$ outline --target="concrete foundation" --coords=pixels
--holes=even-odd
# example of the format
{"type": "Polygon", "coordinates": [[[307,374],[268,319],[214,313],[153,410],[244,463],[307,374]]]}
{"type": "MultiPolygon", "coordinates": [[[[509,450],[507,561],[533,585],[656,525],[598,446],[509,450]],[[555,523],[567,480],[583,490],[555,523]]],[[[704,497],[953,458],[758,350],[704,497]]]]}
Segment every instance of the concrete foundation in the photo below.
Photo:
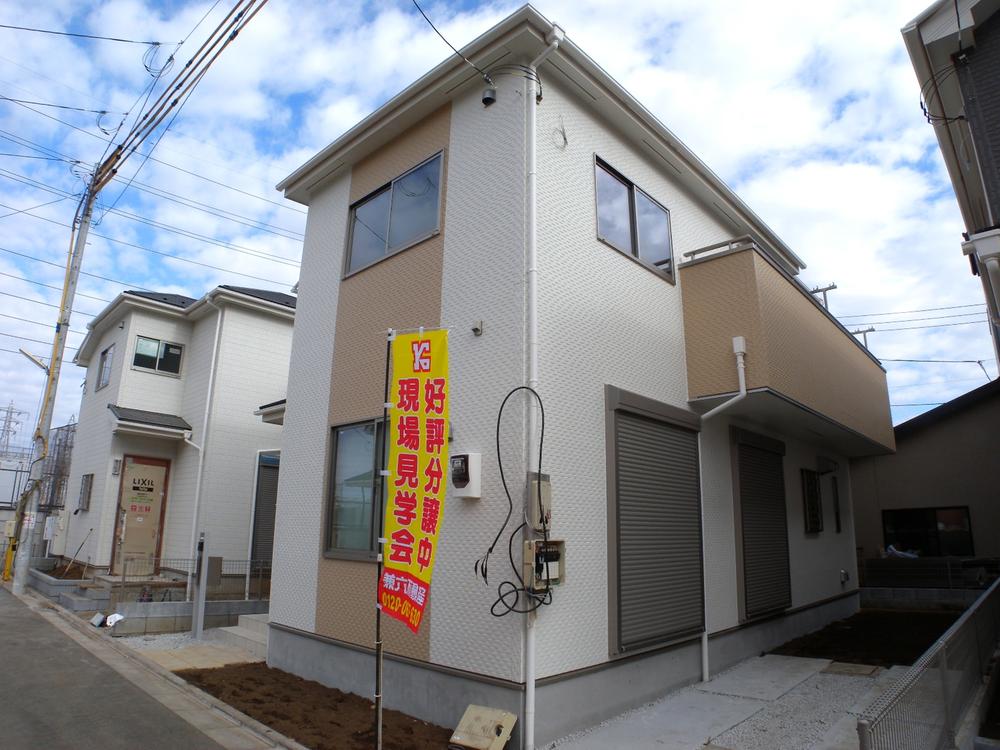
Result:
{"type": "MultiPolygon", "coordinates": [[[[598,665],[591,668],[540,679],[536,686],[536,744],[541,746],[701,680],[700,640],[694,640],[667,648],[598,665]]],[[[523,685],[388,656],[384,660],[385,706],[452,729],[469,704],[483,705],[523,714],[523,685]]],[[[374,659],[371,651],[271,623],[267,660],[269,665],[353,694],[371,697],[374,683],[374,659]]],[[[824,627],[827,623],[853,615],[859,607],[857,591],[846,596],[794,612],[711,636],[709,650],[712,675],[798,636],[824,627]]],[[[517,729],[508,748],[522,750],[517,729]]]]}
{"type": "Polygon", "coordinates": [[[865,587],[861,590],[861,606],[866,608],[899,609],[967,609],[983,592],[979,589],[925,588],[901,588],[865,587]]]}

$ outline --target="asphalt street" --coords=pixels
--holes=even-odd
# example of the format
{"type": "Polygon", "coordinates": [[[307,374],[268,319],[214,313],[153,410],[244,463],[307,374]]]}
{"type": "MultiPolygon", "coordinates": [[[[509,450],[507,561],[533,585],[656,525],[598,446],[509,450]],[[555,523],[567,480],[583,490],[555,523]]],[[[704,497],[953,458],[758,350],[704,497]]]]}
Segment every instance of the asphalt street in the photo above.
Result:
{"type": "Polygon", "coordinates": [[[5,590],[0,589],[0,746],[6,750],[117,749],[172,750],[221,750],[221,746],[62,633],[5,590]]]}

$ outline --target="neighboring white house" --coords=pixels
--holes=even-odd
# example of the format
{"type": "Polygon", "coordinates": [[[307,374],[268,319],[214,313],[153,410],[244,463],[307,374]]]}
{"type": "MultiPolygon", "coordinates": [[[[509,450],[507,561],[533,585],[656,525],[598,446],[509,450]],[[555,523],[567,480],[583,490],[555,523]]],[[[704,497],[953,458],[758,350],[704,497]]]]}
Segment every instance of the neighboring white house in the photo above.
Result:
{"type": "MultiPolygon", "coordinates": [[[[438,65],[279,184],[286,196],[309,207],[286,404],[269,403],[258,412],[284,423],[267,663],[361,695],[372,695],[378,503],[371,503],[381,463],[374,454],[382,415],[386,330],[449,328],[451,451],[482,456],[482,499],[447,495],[428,609],[418,634],[385,617],[385,705],[452,727],[470,702],[513,711],[524,734],[511,746],[545,743],[701,678],[704,655],[711,673],[858,609],[848,458],[890,452],[893,442],[885,374],[879,363],[797,280],[800,259],[682,143],[547,20],[527,5],[462,50],[491,77],[494,91],[458,56],[438,65]],[[495,546],[486,586],[474,569],[509,512],[494,447],[499,440],[515,504],[510,532],[521,522],[531,444],[528,402],[518,395],[497,429],[498,410],[507,392],[536,378],[545,409],[544,472],[552,478],[551,537],[565,541],[564,580],[531,620],[496,605],[498,583],[511,579],[507,534],[495,546]],[[701,416],[740,392],[734,337],[744,339],[747,394],[721,414],[701,416]],[[538,70],[544,96],[538,102],[526,66],[555,41],[561,41],[538,70]]],[[[522,550],[520,532],[509,542],[518,567],[522,550]]]]}
{"type": "Polygon", "coordinates": [[[78,558],[94,566],[118,570],[121,558],[190,558],[198,531],[207,532],[209,553],[231,559],[246,559],[256,553],[269,555],[270,538],[252,543],[252,522],[271,531],[271,518],[254,518],[258,467],[275,465],[281,445],[281,428],[263,423],[253,414],[256,406],[270,395],[285,394],[296,298],[279,292],[221,285],[197,300],[179,295],[136,291],[124,292],[91,321],[74,361],[87,370],[73,452],[66,506],[54,550],[68,557],[81,547],[78,558]]]}

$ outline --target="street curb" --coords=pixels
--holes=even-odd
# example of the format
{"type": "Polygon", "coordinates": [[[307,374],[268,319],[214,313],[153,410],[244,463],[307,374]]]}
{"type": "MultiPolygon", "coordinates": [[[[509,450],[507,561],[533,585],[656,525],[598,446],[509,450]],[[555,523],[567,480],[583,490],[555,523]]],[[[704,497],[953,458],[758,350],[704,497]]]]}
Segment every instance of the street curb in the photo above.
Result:
{"type": "Polygon", "coordinates": [[[90,639],[104,642],[127,660],[131,660],[139,664],[160,678],[169,682],[200,702],[225,714],[235,722],[259,737],[263,741],[269,742],[288,750],[312,750],[282,734],[195,686],[133,649],[118,643],[111,635],[101,632],[60,605],[33,592],[16,597],[36,612],[40,609],[51,610],[64,622],[90,639]]]}

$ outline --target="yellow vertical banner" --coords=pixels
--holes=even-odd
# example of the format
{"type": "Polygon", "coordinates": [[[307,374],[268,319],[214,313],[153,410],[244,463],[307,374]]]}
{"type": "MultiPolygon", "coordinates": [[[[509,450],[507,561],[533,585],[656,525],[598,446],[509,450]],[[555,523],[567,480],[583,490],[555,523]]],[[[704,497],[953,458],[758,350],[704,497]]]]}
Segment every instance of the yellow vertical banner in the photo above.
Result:
{"type": "Polygon", "coordinates": [[[414,632],[418,631],[429,598],[432,573],[443,515],[447,483],[449,410],[448,353],[447,330],[429,330],[419,333],[397,334],[392,342],[392,377],[390,387],[389,421],[386,431],[389,449],[388,455],[382,574],[378,584],[378,601],[384,613],[404,623],[414,632]]]}

